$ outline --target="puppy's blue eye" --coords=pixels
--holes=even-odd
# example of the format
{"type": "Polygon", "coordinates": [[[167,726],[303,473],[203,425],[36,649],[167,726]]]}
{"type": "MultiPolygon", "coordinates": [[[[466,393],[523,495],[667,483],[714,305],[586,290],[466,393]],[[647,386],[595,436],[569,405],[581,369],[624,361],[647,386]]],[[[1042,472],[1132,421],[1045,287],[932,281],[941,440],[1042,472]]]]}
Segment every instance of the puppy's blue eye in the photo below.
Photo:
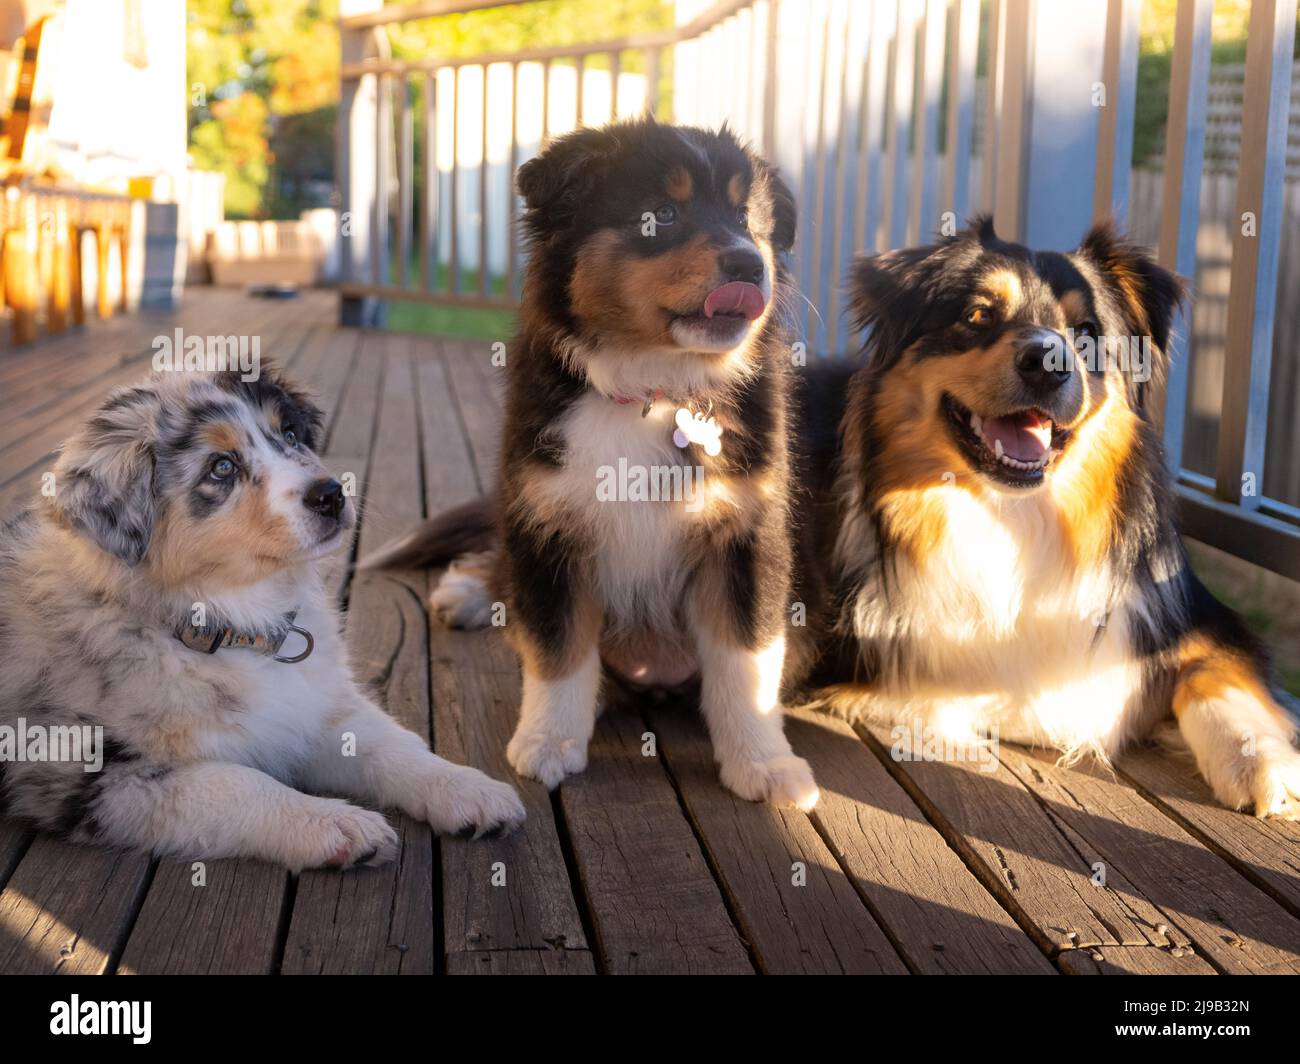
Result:
{"type": "Polygon", "coordinates": [[[292,447],[297,445],[298,439],[294,429],[285,429],[282,435],[282,437],[285,443],[292,447]]]}
{"type": "Polygon", "coordinates": [[[657,224],[666,226],[674,223],[677,218],[677,210],[673,205],[665,204],[656,209],[655,214],[655,220],[657,224]]]}
{"type": "Polygon", "coordinates": [[[218,458],[212,465],[209,475],[212,480],[223,481],[228,479],[236,472],[236,465],[230,458],[218,458]]]}

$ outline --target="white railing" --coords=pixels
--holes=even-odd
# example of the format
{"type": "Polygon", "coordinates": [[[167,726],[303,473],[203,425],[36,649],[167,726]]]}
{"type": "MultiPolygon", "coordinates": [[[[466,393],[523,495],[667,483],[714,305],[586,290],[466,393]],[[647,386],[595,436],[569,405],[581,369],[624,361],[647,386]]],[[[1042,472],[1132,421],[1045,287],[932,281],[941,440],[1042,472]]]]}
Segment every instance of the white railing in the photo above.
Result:
{"type": "MultiPolygon", "coordinates": [[[[664,119],[707,126],[726,121],[781,167],[799,200],[802,221],[791,264],[806,302],[795,325],[812,351],[835,353],[857,348],[843,318],[842,277],[853,256],[929,239],[978,210],[993,211],[1000,235],[1036,246],[1072,248],[1094,217],[1128,218],[1137,69],[1139,0],[731,0],[702,5],[678,0],[687,15],[674,29],[587,44],[462,57],[392,58],[383,29],[388,24],[505,4],[448,0],[383,7],[377,0],[343,0],[339,178],[343,205],[341,312],[348,323],[374,322],[373,309],[389,298],[506,309],[514,307],[522,273],[513,172],[552,137],[575,127],[648,111],[664,119]]],[[[1262,495],[1296,1],[1253,0],[1242,98],[1236,216],[1245,220],[1233,239],[1215,477],[1179,472],[1185,527],[1195,537],[1300,580],[1300,510],[1262,495]]],[[[1211,0],[1178,0],[1157,253],[1167,266],[1194,278],[1209,85],[1211,0]]],[[[1189,317],[1176,327],[1173,372],[1161,404],[1168,453],[1181,459],[1186,412],[1189,317]]]]}

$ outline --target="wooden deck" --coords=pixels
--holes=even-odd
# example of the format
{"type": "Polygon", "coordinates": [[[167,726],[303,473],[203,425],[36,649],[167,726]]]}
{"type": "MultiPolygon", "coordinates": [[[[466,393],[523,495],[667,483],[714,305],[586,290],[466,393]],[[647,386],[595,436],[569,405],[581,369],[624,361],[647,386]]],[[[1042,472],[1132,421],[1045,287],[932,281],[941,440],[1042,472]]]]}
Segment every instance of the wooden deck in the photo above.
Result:
{"type": "MultiPolygon", "coordinates": [[[[524,831],[504,841],[437,840],[425,825],[401,819],[402,856],[386,869],[296,875],[252,861],[208,861],[205,886],[195,886],[190,862],[76,847],[0,822],[0,972],[143,973],[637,973],[1300,973],[1300,824],[1265,823],[1217,808],[1187,767],[1148,749],[1123,760],[1118,779],[1100,771],[1060,769],[1049,756],[1003,745],[995,772],[954,763],[895,763],[889,737],[802,715],[788,723],[794,748],[811,761],[825,797],[812,816],[737,801],[718,785],[707,739],[695,715],[648,709],[601,719],[586,772],[550,795],[532,781],[519,784],[530,815],[524,831]],[[641,754],[646,732],[655,735],[657,756],[641,754]]],[[[259,334],[263,350],[319,394],[328,416],[325,456],[336,473],[353,472],[365,502],[359,547],[372,548],[424,515],[476,495],[489,486],[500,403],[487,345],[334,328],[335,298],[319,291],[288,302],[257,301],[227,291],[197,290],[177,315],[121,317],[0,358],[0,517],[10,516],[34,495],[55,447],[115,385],[147,372],[152,337],[163,332],[259,334]]],[[[512,779],[503,751],[517,712],[518,672],[498,633],[447,633],[428,626],[426,573],[366,574],[349,581],[341,565],[337,580],[356,668],[393,715],[432,740],[438,753],[512,779]]]]}

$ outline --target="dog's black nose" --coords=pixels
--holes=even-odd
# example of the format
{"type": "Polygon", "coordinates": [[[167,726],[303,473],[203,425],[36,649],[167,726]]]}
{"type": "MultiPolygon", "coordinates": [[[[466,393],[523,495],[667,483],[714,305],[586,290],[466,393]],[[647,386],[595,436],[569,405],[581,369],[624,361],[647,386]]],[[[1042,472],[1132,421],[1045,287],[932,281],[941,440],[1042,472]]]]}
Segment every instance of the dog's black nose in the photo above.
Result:
{"type": "Polygon", "coordinates": [[[1054,391],[1070,378],[1072,371],[1067,347],[1063,338],[1039,336],[1025,344],[1021,349],[1016,360],[1016,369],[1023,382],[1034,391],[1041,392],[1054,391]]]}
{"type": "Polygon", "coordinates": [[[303,497],[304,506],[314,512],[333,518],[338,518],[344,508],[345,500],[342,484],[337,480],[331,478],[315,481],[309,486],[303,497]]]}
{"type": "Polygon", "coordinates": [[[757,284],[762,283],[765,267],[762,258],[756,251],[746,248],[733,248],[723,254],[720,260],[720,268],[728,281],[739,281],[757,284]]]}

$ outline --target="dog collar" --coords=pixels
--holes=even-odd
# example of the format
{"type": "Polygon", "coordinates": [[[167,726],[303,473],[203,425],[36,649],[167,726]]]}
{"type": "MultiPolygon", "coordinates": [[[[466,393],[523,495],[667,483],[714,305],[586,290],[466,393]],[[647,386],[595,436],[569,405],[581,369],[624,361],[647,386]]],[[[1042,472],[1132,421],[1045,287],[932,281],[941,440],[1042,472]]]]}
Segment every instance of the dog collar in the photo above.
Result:
{"type": "Polygon", "coordinates": [[[655,391],[643,397],[616,395],[612,396],[614,402],[620,405],[630,405],[636,403],[642,403],[642,418],[647,417],[655,402],[664,398],[664,393],[661,389],[655,391]]]}
{"type": "Polygon", "coordinates": [[[218,649],[232,648],[249,649],[282,663],[296,663],[305,660],[314,650],[314,639],[309,631],[293,623],[297,610],[284,614],[282,623],[269,629],[258,631],[240,631],[231,626],[183,624],[175,632],[176,638],[188,648],[204,654],[215,654],[218,649]],[[291,632],[303,636],[306,645],[300,654],[290,656],[280,656],[279,651],[291,632]]]}
{"type": "MultiPolygon", "coordinates": [[[[705,411],[697,412],[689,401],[676,409],[672,439],[677,448],[684,450],[691,444],[700,445],[709,456],[717,456],[721,451],[722,428],[712,416],[713,404],[710,400],[705,411]]],[[[639,402],[643,403],[641,413],[642,419],[648,415],[656,402],[666,397],[662,390],[657,390],[643,398],[615,395],[611,397],[618,405],[629,405],[639,402]]]]}

